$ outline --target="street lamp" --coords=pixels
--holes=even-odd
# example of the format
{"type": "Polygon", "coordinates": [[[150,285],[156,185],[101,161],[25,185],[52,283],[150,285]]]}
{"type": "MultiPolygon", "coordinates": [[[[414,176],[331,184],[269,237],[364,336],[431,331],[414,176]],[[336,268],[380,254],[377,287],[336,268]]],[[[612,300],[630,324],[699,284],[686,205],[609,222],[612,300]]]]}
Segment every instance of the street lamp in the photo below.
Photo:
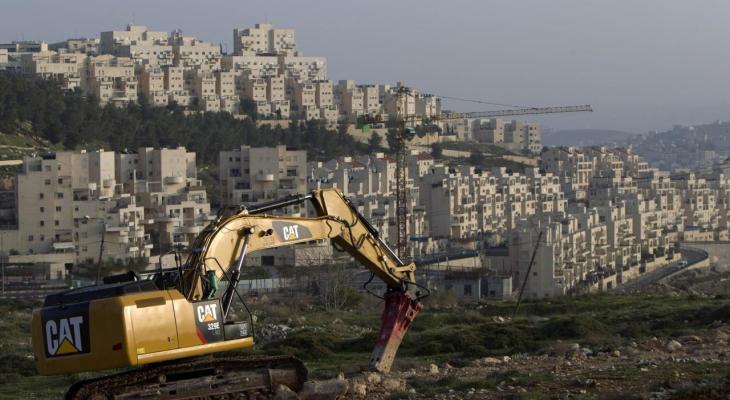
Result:
{"type": "Polygon", "coordinates": [[[102,263],[103,249],[105,241],[105,236],[106,226],[105,222],[103,218],[93,218],[85,214],[84,219],[85,221],[96,220],[100,220],[102,225],[101,242],[100,240],[99,254],[97,268],[97,274],[96,278],[95,285],[98,285],[101,279],[101,267],[102,263]]]}

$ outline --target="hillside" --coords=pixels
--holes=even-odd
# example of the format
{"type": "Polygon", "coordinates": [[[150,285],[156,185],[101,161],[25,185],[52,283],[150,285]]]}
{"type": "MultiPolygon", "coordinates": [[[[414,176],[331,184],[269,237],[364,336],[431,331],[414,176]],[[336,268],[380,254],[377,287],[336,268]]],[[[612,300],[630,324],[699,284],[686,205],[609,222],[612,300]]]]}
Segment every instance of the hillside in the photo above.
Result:
{"type": "Polygon", "coordinates": [[[697,168],[709,166],[730,156],[730,122],[719,122],[690,126],[676,126],[669,130],[661,132],[653,132],[643,135],[628,138],[619,145],[626,146],[631,146],[637,153],[641,155],[651,164],[657,167],[668,170],[679,168],[697,168]]]}
{"type": "Polygon", "coordinates": [[[612,144],[626,140],[631,137],[636,136],[636,134],[622,131],[613,130],[591,129],[576,129],[572,130],[548,131],[543,132],[542,140],[544,145],[549,146],[591,146],[607,144],[612,144]]]}
{"type": "Polygon", "coordinates": [[[196,152],[202,164],[216,164],[220,150],[229,150],[244,144],[255,146],[271,146],[279,144],[307,150],[311,159],[328,159],[347,154],[361,154],[367,152],[367,145],[359,143],[350,136],[327,128],[317,121],[293,123],[287,128],[256,125],[252,118],[238,119],[227,113],[186,113],[175,104],[165,107],[153,107],[144,102],[119,108],[110,105],[101,106],[96,99],[83,96],[80,92],[63,92],[54,81],[0,72],[0,132],[11,135],[32,133],[33,137],[53,148],[75,149],[80,148],[102,148],[119,151],[141,147],[169,147],[184,146],[196,152]]]}

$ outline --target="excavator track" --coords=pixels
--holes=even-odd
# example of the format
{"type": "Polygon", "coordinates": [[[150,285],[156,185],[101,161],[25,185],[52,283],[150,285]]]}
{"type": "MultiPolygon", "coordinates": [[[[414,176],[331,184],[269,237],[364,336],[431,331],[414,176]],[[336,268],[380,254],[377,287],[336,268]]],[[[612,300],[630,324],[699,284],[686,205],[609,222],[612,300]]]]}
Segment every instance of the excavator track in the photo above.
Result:
{"type": "Polygon", "coordinates": [[[113,375],[78,382],[71,386],[64,397],[68,400],[186,399],[270,399],[279,385],[287,386],[294,391],[300,391],[307,378],[307,369],[299,359],[288,356],[268,357],[206,357],[154,365],[113,375]]]}

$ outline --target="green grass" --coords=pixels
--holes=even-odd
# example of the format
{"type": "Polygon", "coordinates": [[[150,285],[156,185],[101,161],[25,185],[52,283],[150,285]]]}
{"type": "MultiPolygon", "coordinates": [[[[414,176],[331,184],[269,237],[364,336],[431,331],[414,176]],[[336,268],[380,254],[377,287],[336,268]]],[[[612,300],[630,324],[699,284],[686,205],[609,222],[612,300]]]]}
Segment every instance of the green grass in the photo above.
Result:
{"type": "Polygon", "coordinates": [[[5,160],[20,159],[33,153],[44,151],[60,149],[58,146],[50,146],[47,142],[36,139],[27,134],[12,134],[0,133],[0,160],[5,160]]]}
{"type": "MultiPolygon", "coordinates": [[[[717,320],[730,321],[730,302],[724,297],[673,296],[669,295],[609,294],[524,302],[517,317],[512,322],[494,323],[495,316],[511,316],[515,303],[488,302],[455,308],[442,308],[427,301],[424,310],[415,320],[404,340],[395,363],[395,370],[406,370],[434,363],[448,362],[455,366],[466,365],[476,357],[511,355],[524,352],[542,352],[560,340],[564,342],[576,342],[598,351],[608,351],[622,343],[652,337],[668,338],[708,329],[717,320]]],[[[257,344],[256,354],[293,354],[303,359],[315,378],[331,377],[340,372],[357,373],[366,367],[379,325],[381,304],[367,300],[360,307],[348,312],[325,312],[299,301],[282,301],[278,303],[249,306],[259,314],[259,323],[279,323],[291,326],[294,330],[285,340],[257,344]]],[[[0,320],[0,398],[51,398],[57,397],[76,377],[37,377],[32,360],[29,336],[30,309],[39,303],[14,301],[0,304],[0,311],[7,317],[0,320]]],[[[510,371],[509,375],[438,381],[415,381],[410,384],[420,393],[438,393],[442,390],[466,388],[492,388],[502,380],[510,380],[526,387],[547,378],[510,371]]],[[[606,371],[592,378],[610,379],[615,372],[617,380],[639,374],[635,370],[606,371]]],[[[661,371],[651,369],[650,374],[670,374],[673,368],[668,366],[661,371]]],[[[698,368],[698,375],[702,367],[682,365],[683,371],[698,368]]],[[[730,375],[730,366],[719,372],[730,375]]]]}
{"type": "Polygon", "coordinates": [[[23,147],[37,147],[38,143],[30,137],[23,135],[15,135],[0,133],[0,145],[6,146],[23,147]]]}

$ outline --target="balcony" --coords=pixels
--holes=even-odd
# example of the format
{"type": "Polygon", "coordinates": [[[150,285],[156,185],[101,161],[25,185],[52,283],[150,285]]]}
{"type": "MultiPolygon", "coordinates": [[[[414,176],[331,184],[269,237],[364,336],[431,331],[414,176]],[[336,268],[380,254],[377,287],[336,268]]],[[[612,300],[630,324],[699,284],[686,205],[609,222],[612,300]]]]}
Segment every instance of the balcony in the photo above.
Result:
{"type": "Polygon", "coordinates": [[[261,173],[255,176],[256,181],[259,182],[273,182],[274,180],[274,174],[270,173],[265,174],[261,173]]]}
{"type": "Polygon", "coordinates": [[[168,177],[165,177],[164,179],[164,183],[169,185],[172,184],[180,184],[184,182],[184,177],[180,176],[172,176],[168,177]]]}
{"type": "Polygon", "coordinates": [[[64,242],[58,241],[60,242],[54,242],[53,244],[53,248],[55,252],[62,252],[66,250],[71,250],[75,248],[75,246],[73,242],[69,241],[62,241],[64,242]]]}

